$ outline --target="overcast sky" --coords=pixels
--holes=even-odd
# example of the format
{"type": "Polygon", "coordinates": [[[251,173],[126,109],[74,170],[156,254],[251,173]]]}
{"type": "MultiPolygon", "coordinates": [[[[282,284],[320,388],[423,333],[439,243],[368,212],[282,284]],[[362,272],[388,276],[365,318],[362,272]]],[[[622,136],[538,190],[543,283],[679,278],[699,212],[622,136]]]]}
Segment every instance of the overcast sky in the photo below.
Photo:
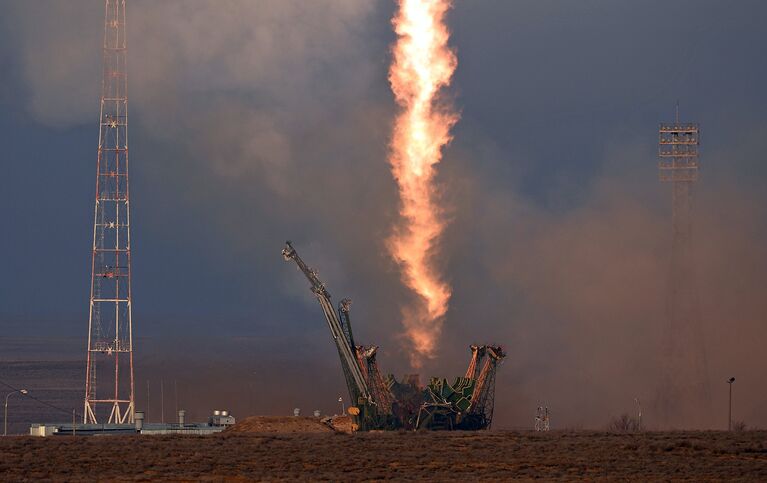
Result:
{"type": "MultiPolygon", "coordinates": [[[[701,177],[696,186],[694,238],[703,327],[715,410],[726,407],[724,378],[738,374],[742,420],[767,425],[767,387],[763,373],[767,335],[767,182],[766,3],[762,1],[458,0],[448,17],[459,65],[450,94],[462,115],[438,172],[443,202],[451,216],[438,263],[455,290],[437,357],[423,369],[423,375],[460,375],[468,363],[468,342],[503,343],[510,356],[498,372],[497,417],[502,426],[528,426],[538,403],[550,404],[561,425],[599,426],[614,414],[631,410],[634,396],[652,400],[658,378],[658,353],[664,320],[670,241],[670,187],[657,182],[657,124],[672,120],[677,100],[683,120],[701,123],[701,177]]],[[[397,211],[397,193],[385,159],[395,107],[386,78],[390,58],[392,2],[355,0],[286,1],[282,0],[131,0],[128,5],[129,88],[134,325],[138,371],[201,382],[203,366],[214,380],[217,367],[232,374],[271,373],[258,383],[277,394],[258,409],[275,412],[343,391],[343,379],[322,314],[300,273],[279,254],[286,238],[327,283],[336,300],[351,296],[356,338],[379,345],[382,370],[400,374],[409,368],[401,348],[399,310],[410,297],[383,245],[397,211]],[[303,391],[309,381],[322,381],[311,395],[303,391]]],[[[104,5],[101,1],[0,0],[0,337],[71,336],[68,352],[85,354],[104,5]]],[[[236,398],[239,384],[225,378],[217,383],[236,398]]],[[[53,357],[60,344],[51,344],[33,357],[53,357]]]]}

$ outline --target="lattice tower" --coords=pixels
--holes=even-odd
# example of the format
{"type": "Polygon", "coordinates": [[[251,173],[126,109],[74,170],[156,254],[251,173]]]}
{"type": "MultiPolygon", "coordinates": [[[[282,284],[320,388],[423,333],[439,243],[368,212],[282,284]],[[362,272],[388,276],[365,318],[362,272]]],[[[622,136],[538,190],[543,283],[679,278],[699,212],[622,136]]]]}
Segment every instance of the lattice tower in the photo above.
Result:
{"type": "Polygon", "coordinates": [[[709,403],[705,350],[700,323],[700,312],[695,279],[695,266],[693,256],[693,233],[692,229],[693,187],[698,178],[700,131],[698,123],[679,122],[679,111],[677,105],[675,122],[659,124],[659,180],[672,184],[672,239],[670,277],[667,299],[668,321],[664,338],[664,375],[659,399],[661,415],[666,424],[676,427],[687,426],[702,422],[695,416],[703,413],[702,409],[709,403]]]}
{"type": "Polygon", "coordinates": [[[101,96],[92,253],[92,268],[84,411],[84,423],[134,423],[134,389],[132,329],[130,213],[128,166],[128,114],[125,0],[105,0],[105,18],[103,52],[103,71],[101,96]]]}

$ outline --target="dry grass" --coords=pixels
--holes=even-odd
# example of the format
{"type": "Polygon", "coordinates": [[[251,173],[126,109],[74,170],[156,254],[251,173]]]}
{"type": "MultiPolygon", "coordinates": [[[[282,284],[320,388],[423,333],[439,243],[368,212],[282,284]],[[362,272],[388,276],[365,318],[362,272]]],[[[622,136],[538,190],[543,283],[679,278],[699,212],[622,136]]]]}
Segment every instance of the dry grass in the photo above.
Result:
{"type": "Polygon", "coordinates": [[[693,481],[724,480],[767,481],[767,432],[758,431],[746,432],[609,433],[580,431],[539,433],[529,432],[429,433],[400,432],[367,434],[322,433],[258,434],[228,432],[213,436],[156,436],[56,437],[46,438],[16,437],[0,438],[0,481],[11,481],[46,479],[74,481],[89,480],[177,481],[312,480],[347,481],[394,479],[413,479],[438,481],[459,480],[469,481],[543,478],[547,480],[688,480],[693,481]]]}

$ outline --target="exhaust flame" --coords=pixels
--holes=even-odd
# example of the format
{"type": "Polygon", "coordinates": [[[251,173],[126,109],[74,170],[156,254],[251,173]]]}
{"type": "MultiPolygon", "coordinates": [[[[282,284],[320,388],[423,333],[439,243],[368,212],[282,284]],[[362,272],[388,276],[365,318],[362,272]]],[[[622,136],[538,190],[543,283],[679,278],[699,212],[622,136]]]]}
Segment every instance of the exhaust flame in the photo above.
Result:
{"type": "Polygon", "coordinates": [[[401,109],[395,120],[389,160],[393,175],[398,184],[401,203],[400,213],[402,220],[388,240],[387,247],[401,268],[403,282],[421,298],[416,306],[403,308],[403,322],[406,336],[412,346],[411,365],[419,367],[424,358],[433,357],[452,289],[441,277],[431,261],[438,240],[446,225],[441,208],[436,200],[436,188],[434,184],[435,165],[441,161],[443,147],[451,141],[450,129],[459,119],[451,107],[437,101],[440,89],[449,85],[457,63],[456,56],[447,45],[449,32],[444,22],[445,15],[451,4],[450,0],[399,0],[399,9],[392,23],[398,38],[393,50],[393,59],[389,74],[389,81],[396,100],[401,109]]]}

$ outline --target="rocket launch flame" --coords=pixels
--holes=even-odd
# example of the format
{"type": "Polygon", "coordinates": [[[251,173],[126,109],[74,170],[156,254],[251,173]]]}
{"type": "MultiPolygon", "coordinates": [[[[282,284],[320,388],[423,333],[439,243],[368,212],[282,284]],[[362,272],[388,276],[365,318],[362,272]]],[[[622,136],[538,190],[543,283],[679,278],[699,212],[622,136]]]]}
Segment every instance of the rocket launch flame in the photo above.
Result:
{"type": "Polygon", "coordinates": [[[452,107],[438,100],[440,89],[449,85],[457,63],[456,55],[447,45],[449,34],[444,18],[451,5],[450,0],[398,0],[399,8],[392,22],[397,38],[393,51],[393,58],[389,73],[389,81],[397,103],[401,109],[395,120],[389,159],[393,175],[399,187],[401,220],[387,242],[387,248],[402,270],[402,281],[420,297],[415,306],[403,308],[403,322],[405,333],[412,347],[411,364],[419,368],[424,358],[433,358],[452,291],[432,262],[438,239],[447,224],[436,198],[435,167],[442,157],[442,148],[451,141],[450,130],[459,117],[452,107]]]}

